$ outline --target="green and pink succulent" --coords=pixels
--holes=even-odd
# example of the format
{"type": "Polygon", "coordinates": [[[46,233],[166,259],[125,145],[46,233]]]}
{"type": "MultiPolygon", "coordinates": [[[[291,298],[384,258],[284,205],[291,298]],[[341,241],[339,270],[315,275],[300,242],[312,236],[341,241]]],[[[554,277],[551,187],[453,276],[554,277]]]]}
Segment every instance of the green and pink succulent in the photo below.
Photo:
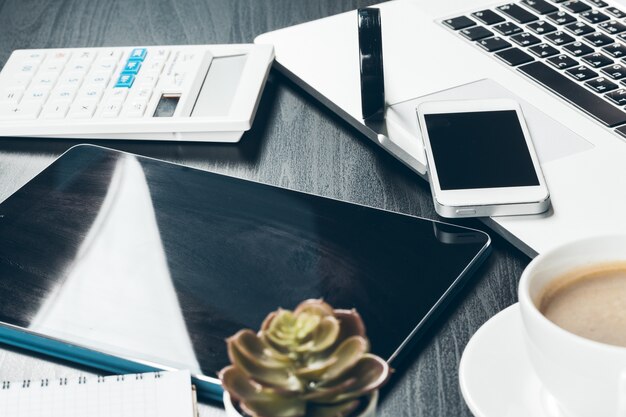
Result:
{"type": "Polygon", "coordinates": [[[357,411],[366,398],[386,382],[390,373],[387,363],[379,357],[370,353],[362,319],[355,310],[335,310],[322,300],[308,300],[303,302],[293,311],[281,309],[268,315],[258,333],[248,330],[242,330],[227,340],[228,352],[232,364],[221,371],[219,375],[224,388],[244,412],[254,417],[346,417],[357,411]]]}

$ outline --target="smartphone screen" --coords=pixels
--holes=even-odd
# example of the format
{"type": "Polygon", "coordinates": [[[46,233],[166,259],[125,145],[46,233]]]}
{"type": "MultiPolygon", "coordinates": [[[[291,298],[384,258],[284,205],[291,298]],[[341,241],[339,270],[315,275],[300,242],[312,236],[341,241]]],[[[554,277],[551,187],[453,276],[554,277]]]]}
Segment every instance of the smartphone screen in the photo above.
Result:
{"type": "Polygon", "coordinates": [[[505,187],[536,186],[540,184],[516,111],[512,110],[428,114],[424,115],[441,190],[475,189],[505,187]]]}

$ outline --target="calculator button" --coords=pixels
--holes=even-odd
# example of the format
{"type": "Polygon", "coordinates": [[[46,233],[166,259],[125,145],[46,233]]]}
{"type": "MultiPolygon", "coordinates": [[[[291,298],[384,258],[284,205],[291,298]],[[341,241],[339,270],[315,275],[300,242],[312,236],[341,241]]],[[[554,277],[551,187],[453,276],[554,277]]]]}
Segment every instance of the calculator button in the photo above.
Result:
{"type": "Polygon", "coordinates": [[[26,88],[30,83],[32,77],[31,74],[18,74],[11,79],[10,85],[14,87],[19,87],[26,88]]]}
{"type": "Polygon", "coordinates": [[[156,49],[158,50],[153,50],[151,51],[151,55],[152,57],[163,61],[163,62],[167,61],[168,58],[171,52],[167,49],[156,49]]]}
{"type": "Polygon", "coordinates": [[[39,86],[37,87],[30,87],[24,94],[22,98],[22,103],[27,101],[32,102],[39,102],[43,104],[47,98],[50,91],[47,87],[39,86]]]}
{"type": "Polygon", "coordinates": [[[152,94],[152,88],[140,87],[141,88],[135,87],[131,90],[129,97],[129,100],[135,101],[136,100],[143,100],[148,101],[150,98],[152,94]]]}
{"type": "Polygon", "coordinates": [[[128,61],[142,61],[146,58],[147,54],[147,49],[145,48],[134,48],[129,55],[128,61]]]}
{"type": "Polygon", "coordinates": [[[85,62],[91,64],[94,60],[96,56],[96,52],[92,50],[81,50],[83,51],[78,51],[74,53],[73,60],[76,60],[85,62]]]}
{"type": "Polygon", "coordinates": [[[0,111],[0,120],[26,120],[33,119],[37,118],[41,110],[41,103],[37,102],[27,102],[25,103],[21,103],[17,105],[7,107],[3,107],[0,111]]]}
{"type": "Polygon", "coordinates": [[[118,117],[122,107],[123,101],[118,99],[111,99],[105,104],[100,115],[101,117],[106,118],[114,118],[118,117]]]}
{"type": "Polygon", "coordinates": [[[51,88],[55,84],[57,77],[57,75],[53,73],[43,73],[39,74],[33,78],[31,86],[42,86],[51,88]]]}
{"type": "Polygon", "coordinates": [[[77,93],[77,100],[85,100],[87,101],[92,100],[99,101],[103,94],[103,90],[101,86],[84,85],[77,93]]]}
{"type": "Polygon", "coordinates": [[[50,96],[50,100],[72,100],[76,93],[77,87],[73,86],[69,86],[59,86],[55,88],[52,92],[50,96]]]}
{"type": "Polygon", "coordinates": [[[37,62],[28,61],[30,62],[25,62],[18,66],[16,73],[20,74],[25,75],[33,76],[37,70],[39,65],[37,62]]]}
{"type": "Polygon", "coordinates": [[[41,64],[45,57],[45,53],[41,52],[37,52],[31,51],[24,55],[24,60],[26,60],[37,63],[37,65],[41,64]]]}
{"type": "Polygon", "coordinates": [[[51,74],[54,74],[54,76],[57,76],[63,71],[65,64],[60,62],[50,61],[45,61],[41,67],[40,68],[40,72],[51,74]]]}
{"type": "Polygon", "coordinates": [[[11,87],[0,90],[0,103],[5,104],[14,104],[18,102],[22,97],[24,92],[23,88],[15,87],[11,87]]]}
{"type": "Polygon", "coordinates": [[[52,62],[62,64],[64,65],[69,60],[71,56],[71,52],[67,51],[57,51],[59,52],[54,52],[49,55],[47,59],[48,62],[52,62]]]}
{"type": "Polygon", "coordinates": [[[143,65],[143,70],[146,71],[154,72],[158,74],[160,74],[162,71],[165,64],[165,61],[161,60],[149,60],[151,61],[146,61],[143,65]]]}
{"type": "Polygon", "coordinates": [[[42,112],[40,117],[44,119],[61,119],[65,118],[68,112],[70,105],[70,101],[57,101],[55,102],[51,102],[47,103],[42,112]]]}
{"type": "Polygon", "coordinates": [[[94,71],[101,71],[106,72],[110,74],[111,73],[116,69],[117,65],[117,61],[112,59],[100,59],[102,60],[97,60],[93,65],[91,69],[94,71]]]}
{"type": "Polygon", "coordinates": [[[75,72],[69,72],[71,73],[67,73],[63,74],[59,80],[59,85],[64,86],[71,86],[76,88],[80,86],[83,80],[84,76],[84,74],[75,72]]]}
{"type": "Polygon", "coordinates": [[[114,88],[110,90],[109,90],[107,94],[107,99],[112,99],[119,100],[123,101],[126,97],[128,93],[128,89],[126,88],[114,88]]]}
{"type": "Polygon", "coordinates": [[[134,83],[135,77],[133,74],[129,74],[121,73],[115,85],[116,88],[128,88],[132,87],[133,83],[134,83]]]}
{"type": "Polygon", "coordinates": [[[92,117],[95,111],[97,105],[97,101],[93,100],[78,100],[74,102],[69,111],[68,117],[74,119],[87,119],[92,117]]]}
{"type": "Polygon", "coordinates": [[[127,74],[137,74],[139,71],[142,65],[140,61],[130,61],[130,59],[122,69],[122,73],[127,74]]]}
{"type": "Polygon", "coordinates": [[[97,55],[97,59],[100,60],[112,60],[117,63],[120,59],[121,55],[121,50],[117,49],[106,49],[108,50],[103,50],[98,52],[97,55]]]}
{"type": "Polygon", "coordinates": [[[93,72],[89,74],[88,75],[85,79],[85,83],[91,85],[96,85],[98,86],[105,87],[108,83],[110,79],[110,76],[108,72],[103,72],[99,71],[101,72],[93,72]]]}
{"type": "Polygon", "coordinates": [[[66,70],[69,71],[86,73],[92,64],[88,61],[82,60],[71,60],[67,65],[66,70]]]}
{"type": "Polygon", "coordinates": [[[134,101],[127,101],[122,110],[121,116],[124,117],[133,118],[138,117],[142,117],[146,109],[147,105],[147,101],[141,100],[134,101]]]}
{"type": "Polygon", "coordinates": [[[143,72],[138,76],[137,80],[137,84],[139,84],[141,89],[142,88],[154,88],[159,78],[159,74],[154,72],[143,72]]]}

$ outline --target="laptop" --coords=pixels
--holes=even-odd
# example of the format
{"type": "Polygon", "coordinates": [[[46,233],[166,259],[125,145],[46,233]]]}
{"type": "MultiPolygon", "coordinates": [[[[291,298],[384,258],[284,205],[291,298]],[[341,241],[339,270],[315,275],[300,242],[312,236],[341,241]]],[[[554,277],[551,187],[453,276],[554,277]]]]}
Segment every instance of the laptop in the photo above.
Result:
{"type": "Polygon", "coordinates": [[[455,99],[512,98],[521,103],[551,193],[552,208],[545,214],[486,218],[487,224],[531,257],[567,241],[591,235],[607,233],[626,233],[626,222],[622,221],[626,198],[626,143],[626,89],[626,4],[600,0],[518,0],[514,2],[443,0],[434,1],[396,0],[373,6],[381,9],[386,103],[385,121],[378,124],[365,123],[361,116],[356,10],[260,35],[254,42],[274,44],[276,53],[276,67],[304,89],[422,177],[426,179],[426,163],[414,109],[423,101],[455,99]]]}

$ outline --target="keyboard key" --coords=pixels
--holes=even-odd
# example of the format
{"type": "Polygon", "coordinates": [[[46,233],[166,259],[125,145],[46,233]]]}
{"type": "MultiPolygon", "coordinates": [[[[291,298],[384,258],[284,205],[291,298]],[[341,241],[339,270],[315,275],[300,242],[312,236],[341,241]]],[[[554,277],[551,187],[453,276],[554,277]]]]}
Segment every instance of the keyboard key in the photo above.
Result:
{"type": "Polygon", "coordinates": [[[547,58],[558,54],[559,52],[558,50],[551,46],[547,44],[539,44],[541,45],[536,45],[529,48],[529,51],[533,53],[535,55],[541,58],[547,58]]]}
{"type": "Polygon", "coordinates": [[[547,18],[553,22],[559,25],[565,25],[576,21],[576,18],[565,12],[558,12],[547,15],[547,18]]]}
{"type": "Polygon", "coordinates": [[[567,69],[579,65],[577,61],[566,55],[562,54],[548,59],[547,61],[552,65],[558,69],[567,69]]]}
{"type": "Polygon", "coordinates": [[[614,58],[620,58],[626,55],[626,46],[622,44],[618,43],[614,43],[614,44],[609,45],[602,48],[602,51],[606,52],[609,55],[614,58]]]}
{"type": "Polygon", "coordinates": [[[515,21],[522,24],[537,20],[539,18],[532,13],[524,9],[518,5],[513,3],[497,7],[499,11],[505,14],[515,21]]]}
{"type": "Polygon", "coordinates": [[[609,17],[599,11],[595,10],[591,10],[581,13],[579,16],[588,22],[594,24],[600,23],[609,20],[609,17]]]}
{"type": "Polygon", "coordinates": [[[138,76],[136,80],[136,84],[140,85],[140,87],[145,87],[154,88],[159,78],[159,74],[155,72],[152,72],[142,71],[142,73],[138,76]]]}
{"type": "Polygon", "coordinates": [[[552,33],[545,36],[546,39],[553,44],[559,46],[574,42],[575,39],[573,37],[562,31],[557,31],[552,33]]]}
{"type": "Polygon", "coordinates": [[[605,95],[609,100],[613,102],[617,105],[622,106],[626,105],[626,89],[622,88],[620,88],[620,89],[612,91],[605,95]]]}
{"type": "Polygon", "coordinates": [[[40,72],[44,72],[46,73],[53,74],[57,76],[63,71],[65,64],[63,63],[54,61],[46,60],[42,65],[40,68],[40,72]]]}
{"type": "Polygon", "coordinates": [[[97,53],[97,57],[96,59],[97,61],[106,60],[112,60],[116,62],[119,61],[122,53],[123,52],[119,49],[105,49],[107,50],[102,50],[97,53]]]}
{"type": "Polygon", "coordinates": [[[138,100],[149,101],[152,95],[152,88],[145,87],[143,88],[137,88],[135,85],[130,92],[128,100],[134,101],[138,100]]]}
{"type": "Polygon", "coordinates": [[[536,81],[606,125],[612,127],[626,123],[626,113],[617,108],[592,92],[543,63],[537,61],[518,67],[518,70],[536,81]]]}
{"type": "Polygon", "coordinates": [[[92,71],[101,71],[106,72],[110,74],[116,69],[117,65],[117,60],[111,59],[98,59],[93,65],[91,68],[92,71]]]}
{"type": "Polygon", "coordinates": [[[600,71],[607,75],[612,79],[614,80],[618,80],[623,78],[626,77],[626,67],[623,66],[619,64],[609,66],[605,67],[600,71]]]}
{"type": "Polygon", "coordinates": [[[541,35],[550,33],[556,30],[556,27],[544,21],[537,21],[539,22],[534,22],[528,25],[527,24],[527,28],[537,34],[541,35]]]}
{"type": "Polygon", "coordinates": [[[147,49],[145,48],[134,48],[129,55],[128,60],[129,61],[144,61],[147,55],[147,49]]]}
{"type": "Polygon", "coordinates": [[[85,83],[91,85],[97,85],[103,88],[107,85],[110,79],[110,76],[108,72],[98,71],[89,73],[85,79],[85,83]]]}
{"type": "Polygon", "coordinates": [[[626,17],[626,13],[625,13],[621,10],[615,7],[610,7],[605,10],[605,11],[609,13],[611,15],[616,18],[622,18],[626,17]]]}
{"type": "Polygon", "coordinates": [[[77,100],[71,106],[67,117],[73,119],[87,119],[92,118],[95,111],[97,105],[97,101],[93,100],[85,100],[81,101],[77,100]]]}
{"type": "Polygon", "coordinates": [[[61,119],[65,118],[68,112],[70,105],[70,101],[57,101],[53,102],[48,102],[44,107],[40,117],[44,119],[61,119]]]}
{"type": "Polygon", "coordinates": [[[511,66],[515,66],[519,65],[533,61],[532,57],[518,48],[511,48],[497,52],[496,51],[496,56],[511,66]]]}
{"type": "Polygon", "coordinates": [[[128,94],[129,89],[127,88],[115,88],[108,90],[106,93],[106,100],[121,101],[123,102],[126,98],[128,94]]]}
{"type": "Polygon", "coordinates": [[[81,61],[90,64],[93,62],[97,54],[97,52],[92,50],[83,50],[81,51],[77,51],[73,54],[72,59],[72,60],[81,61]]]}
{"type": "Polygon", "coordinates": [[[510,47],[512,45],[505,40],[499,37],[492,37],[494,38],[489,38],[481,40],[477,43],[481,47],[489,52],[493,52],[510,47]]]}
{"type": "Polygon", "coordinates": [[[523,47],[531,46],[537,44],[541,42],[540,39],[529,33],[524,32],[513,36],[511,38],[512,41],[519,45],[523,47]]]}
{"type": "Polygon", "coordinates": [[[492,28],[501,34],[507,36],[522,32],[522,29],[518,26],[510,22],[507,22],[503,23],[492,26],[492,28]]]}
{"type": "Polygon", "coordinates": [[[454,30],[458,30],[473,26],[477,23],[465,16],[461,16],[456,18],[448,19],[444,20],[442,23],[447,26],[454,30]]]}
{"type": "Polygon", "coordinates": [[[86,73],[89,69],[92,63],[87,60],[84,60],[72,59],[67,64],[65,68],[67,72],[68,71],[84,73],[86,73]]]}
{"type": "Polygon", "coordinates": [[[472,41],[474,41],[493,36],[492,32],[481,26],[475,26],[469,28],[460,30],[459,33],[466,38],[472,41]]]}
{"type": "Polygon", "coordinates": [[[529,8],[537,13],[543,15],[559,11],[556,7],[544,0],[522,0],[522,3],[529,8]]]}
{"type": "Polygon", "coordinates": [[[589,46],[580,42],[575,42],[570,44],[563,46],[563,49],[567,52],[571,54],[576,57],[589,54],[593,52],[595,50],[589,46]]]}
{"type": "Polygon", "coordinates": [[[115,85],[115,88],[128,88],[132,87],[133,83],[134,83],[135,77],[133,74],[129,74],[121,73],[115,85]]]}
{"type": "Polygon", "coordinates": [[[614,20],[604,22],[598,25],[599,28],[609,34],[617,34],[626,31],[626,25],[623,24],[614,20]]]}
{"type": "Polygon", "coordinates": [[[40,102],[34,102],[23,102],[14,106],[4,107],[0,109],[0,120],[27,120],[36,119],[41,111],[42,105],[40,102]]]}
{"type": "Polygon", "coordinates": [[[582,57],[581,59],[587,63],[593,68],[598,68],[613,64],[613,60],[607,57],[600,53],[593,53],[582,57]]]}
{"type": "Polygon", "coordinates": [[[562,7],[569,11],[573,13],[579,13],[590,10],[591,8],[590,6],[586,4],[581,1],[575,0],[571,0],[573,1],[566,1],[562,3],[561,4],[562,7]]]}
{"type": "Polygon", "coordinates": [[[585,82],[585,84],[598,93],[602,93],[601,94],[617,89],[618,87],[616,84],[603,77],[601,77],[585,82]]]}
{"type": "Polygon", "coordinates": [[[581,66],[573,68],[567,70],[566,73],[575,79],[579,81],[585,81],[594,78],[598,76],[598,74],[592,70],[586,67],[581,65],[581,66]]]}
{"type": "Polygon", "coordinates": [[[481,22],[487,25],[491,25],[502,22],[505,20],[504,18],[493,11],[488,9],[477,12],[473,13],[472,12],[472,16],[481,22]]]}
{"type": "Polygon", "coordinates": [[[584,36],[585,41],[589,42],[592,46],[599,47],[601,47],[609,44],[614,43],[614,40],[610,37],[605,34],[597,32],[584,36]]]}
{"type": "Polygon", "coordinates": [[[607,3],[602,0],[587,0],[589,3],[599,8],[602,8],[608,6],[608,3],[607,3]]]}
{"type": "Polygon", "coordinates": [[[574,22],[576,23],[572,23],[565,26],[565,29],[577,36],[581,36],[594,32],[594,29],[590,26],[582,22],[574,22]]]}

